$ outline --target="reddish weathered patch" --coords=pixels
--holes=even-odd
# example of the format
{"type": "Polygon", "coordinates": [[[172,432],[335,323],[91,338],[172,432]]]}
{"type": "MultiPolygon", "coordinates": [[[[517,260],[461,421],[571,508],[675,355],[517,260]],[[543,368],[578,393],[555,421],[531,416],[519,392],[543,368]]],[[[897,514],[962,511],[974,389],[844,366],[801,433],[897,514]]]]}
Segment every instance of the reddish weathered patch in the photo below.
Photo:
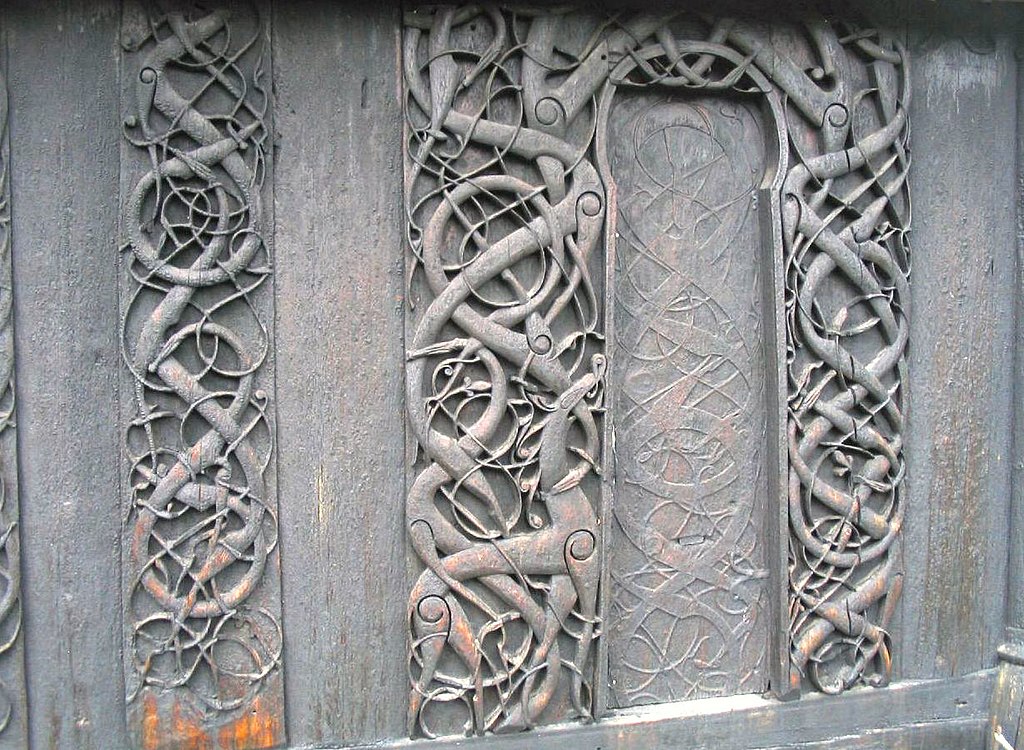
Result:
{"type": "Polygon", "coordinates": [[[281,719],[271,704],[261,697],[256,698],[246,711],[226,723],[205,724],[199,714],[185,703],[176,700],[168,707],[159,705],[158,697],[151,692],[143,696],[140,723],[140,745],[143,750],[266,750],[283,744],[284,738],[281,719]]]}

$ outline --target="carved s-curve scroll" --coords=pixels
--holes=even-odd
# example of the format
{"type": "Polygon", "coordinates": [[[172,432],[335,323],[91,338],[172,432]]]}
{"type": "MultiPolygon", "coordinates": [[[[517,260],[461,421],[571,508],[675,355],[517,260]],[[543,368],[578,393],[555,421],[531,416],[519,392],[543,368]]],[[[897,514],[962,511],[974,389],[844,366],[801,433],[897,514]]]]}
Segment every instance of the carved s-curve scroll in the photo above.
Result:
{"type": "Polygon", "coordinates": [[[15,410],[14,352],[14,332],[12,288],[12,264],[10,181],[10,154],[8,128],[8,95],[5,75],[0,72],[0,740],[12,747],[27,745],[26,691],[21,633],[22,617],[22,599],[20,571],[18,480],[15,410]]]}
{"type": "Polygon", "coordinates": [[[505,730],[594,713],[595,642],[602,629],[597,590],[602,570],[601,436],[609,394],[604,393],[605,262],[599,247],[615,198],[602,132],[617,89],[745,93],[768,101],[780,138],[771,230],[778,267],[768,269],[781,310],[768,329],[785,354],[779,370],[779,443],[788,454],[788,476],[778,478],[780,504],[789,508],[789,629],[777,639],[791,644],[792,682],[834,693],[862,681],[883,685],[892,669],[887,629],[900,588],[897,547],[902,521],[902,410],[905,368],[909,201],[906,195],[908,71],[905,51],[893,34],[811,15],[800,24],[752,23],[685,13],[600,16],[584,11],[464,6],[416,9],[406,14],[403,53],[408,138],[406,152],[409,288],[407,409],[415,451],[406,506],[408,533],[419,564],[409,604],[410,734],[505,730]]]}
{"type": "Polygon", "coordinates": [[[129,498],[124,564],[125,606],[125,662],[129,726],[141,748],[178,748],[198,737],[230,747],[268,748],[284,742],[280,592],[275,495],[271,460],[273,445],[271,338],[271,203],[266,196],[270,171],[268,32],[252,9],[202,11],[145,9],[129,3],[125,7],[123,31],[124,142],[122,168],[121,230],[123,234],[122,341],[127,386],[122,394],[129,498]]]}

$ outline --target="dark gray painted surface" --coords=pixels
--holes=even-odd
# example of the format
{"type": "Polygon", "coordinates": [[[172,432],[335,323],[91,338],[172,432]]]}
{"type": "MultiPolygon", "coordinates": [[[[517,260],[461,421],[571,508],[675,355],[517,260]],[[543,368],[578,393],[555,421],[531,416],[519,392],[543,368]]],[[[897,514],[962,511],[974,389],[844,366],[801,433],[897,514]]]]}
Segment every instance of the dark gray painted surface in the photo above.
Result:
{"type": "Polygon", "coordinates": [[[285,619],[286,715],[291,741],[297,745],[326,742],[358,742],[403,735],[407,694],[405,658],[404,421],[401,116],[397,78],[398,8],[394,3],[278,3],[273,19],[276,116],[279,146],[276,156],[276,239],[278,458],[285,619]]]}
{"type": "Polygon", "coordinates": [[[902,630],[895,640],[903,678],[958,676],[994,664],[995,650],[1002,637],[1007,546],[1011,394],[1010,383],[1014,287],[1014,159],[1009,155],[1016,127],[1015,63],[1009,39],[960,25],[961,39],[949,25],[937,29],[915,28],[910,32],[914,99],[911,107],[913,163],[910,179],[914,199],[910,360],[910,411],[908,433],[909,500],[904,545],[905,571],[902,630]]]}
{"type": "Polygon", "coordinates": [[[21,1],[6,8],[11,115],[13,238],[16,346],[24,354],[17,363],[25,638],[32,747],[74,750],[104,750],[126,746],[120,656],[120,560],[121,516],[118,496],[120,443],[116,405],[119,367],[116,232],[120,125],[116,59],[119,6],[113,2],[62,2],[42,7],[21,1]]]}

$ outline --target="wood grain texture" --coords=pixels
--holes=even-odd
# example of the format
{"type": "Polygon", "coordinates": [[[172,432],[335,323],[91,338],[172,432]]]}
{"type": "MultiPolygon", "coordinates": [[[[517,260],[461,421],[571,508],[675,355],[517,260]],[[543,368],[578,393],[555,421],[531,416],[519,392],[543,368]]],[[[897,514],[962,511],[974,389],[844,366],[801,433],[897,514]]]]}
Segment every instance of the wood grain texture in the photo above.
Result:
{"type": "Polygon", "coordinates": [[[810,743],[785,744],[767,750],[934,750],[938,748],[945,750],[976,750],[984,740],[984,727],[978,720],[956,720],[947,722],[916,723],[905,726],[878,731],[872,731],[810,743]]]}
{"type": "Polygon", "coordinates": [[[119,137],[117,58],[118,2],[66,2],[43,5],[20,1],[7,7],[13,203],[13,251],[17,350],[27,353],[17,364],[24,588],[27,593],[24,624],[32,748],[55,750],[103,750],[126,747],[120,655],[120,561],[119,443],[116,382],[119,369],[116,240],[119,137]]]}
{"type": "Polygon", "coordinates": [[[949,18],[940,27],[914,26],[911,37],[915,99],[911,109],[914,161],[910,176],[914,198],[910,386],[911,405],[908,443],[909,491],[904,559],[905,574],[902,631],[896,637],[903,678],[957,676],[993,664],[1002,633],[1005,604],[1010,445],[1012,316],[1014,287],[1014,160],[1006,157],[1007,144],[1014,143],[1015,109],[1014,63],[1009,41],[960,18],[949,18]]]}
{"type": "MultiPolygon", "coordinates": [[[[1000,745],[996,738],[1000,738],[1012,747],[1019,747],[1024,736],[1024,665],[1006,660],[1005,656],[999,667],[994,685],[993,696],[989,722],[986,728],[987,742],[985,746],[991,750],[1005,750],[1005,745],[1000,745]]],[[[1015,651],[1019,663],[1020,650],[1019,645],[1015,651]]]]}
{"type": "Polygon", "coordinates": [[[275,186],[276,209],[279,474],[288,723],[291,740],[295,745],[366,742],[404,734],[407,687],[405,649],[404,434],[401,113],[397,90],[399,8],[396,2],[367,3],[281,2],[274,7],[274,57],[278,143],[275,186]]]}
{"type": "Polygon", "coordinates": [[[580,726],[565,725],[536,729],[528,735],[499,735],[494,737],[416,742],[404,741],[385,746],[389,750],[409,750],[424,747],[434,750],[518,750],[527,747],[545,750],[570,747],[574,750],[656,750],[678,748],[689,750],[779,750],[793,747],[838,750],[846,748],[956,750],[980,747],[995,673],[989,670],[965,678],[904,683],[885,690],[857,689],[837,698],[819,695],[785,703],[749,696],[708,699],[619,712],[595,724],[580,726]]]}
{"type": "Polygon", "coordinates": [[[994,691],[987,748],[1002,750],[995,739],[999,735],[1014,748],[1024,743],[1024,407],[1021,402],[1024,379],[1024,329],[1022,315],[1024,311],[1024,132],[1021,127],[1024,117],[1024,98],[1021,94],[1024,82],[1021,73],[1021,37],[1017,38],[1017,125],[1016,237],[1015,300],[1014,311],[1013,426],[1008,568],[1007,573],[1007,603],[1005,641],[999,650],[1000,661],[999,672],[994,691]]]}
{"type": "MultiPolygon", "coordinates": [[[[1017,165],[1016,182],[1016,258],[1014,298],[1014,317],[1015,321],[1013,387],[1013,448],[1011,474],[1012,489],[1010,527],[1010,554],[1008,572],[1008,594],[1007,625],[1018,630],[1016,641],[1024,640],[1024,404],[1022,400],[1024,396],[1024,74],[1021,61],[1024,57],[1024,34],[1019,32],[1016,45],[1017,121],[1016,146],[1017,165]]],[[[1018,23],[1024,23],[1024,14],[1018,14],[1018,23]]]]}

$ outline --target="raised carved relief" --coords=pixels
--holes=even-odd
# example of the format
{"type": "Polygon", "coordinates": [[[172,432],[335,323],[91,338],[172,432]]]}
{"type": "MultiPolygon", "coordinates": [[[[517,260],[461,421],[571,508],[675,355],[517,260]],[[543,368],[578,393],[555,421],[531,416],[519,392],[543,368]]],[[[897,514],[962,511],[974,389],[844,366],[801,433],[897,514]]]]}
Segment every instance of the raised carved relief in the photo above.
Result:
{"type": "Polygon", "coordinates": [[[616,462],[610,548],[611,606],[608,617],[609,671],[614,704],[623,706],[766,690],[766,662],[769,631],[765,537],[767,496],[764,316],[759,269],[764,263],[758,221],[758,191],[766,173],[765,142],[756,101],[634,93],[617,97],[608,126],[609,161],[617,193],[614,289],[615,349],[612,355],[616,462]]]}
{"type": "Polygon", "coordinates": [[[604,190],[588,154],[591,132],[571,132],[538,60],[521,48],[530,25],[497,9],[448,9],[409,13],[403,42],[407,104],[407,204],[411,275],[407,375],[408,419],[416,450],[405,508],[409,538],[420,564],[409,600],[410,732],[415,735],[513,730],[570,716],[591,716],[600,552],[598,481],[605,368],[601,295],[604,190]]]}
{"type": "Polygon", "coordinates": [[[274,747],[284,740],[281,662],[282,644],[275,494],[271,466],[273,443],[271,340],[270,240],[273,226],[267,193],[270,151],[268,35],[253,11],[142,9],[129,3],[125,8],[123,32],[124,132],[121,229],[123,234],[122,341],[127,386],[123,392],[128,492],[124,562],[125,602],[125,665],[130,728],[143,748],[177,748],[199,736],[234,747],[274,747]]]}
{"type": "Polygon", "coordinates": [[[773,657],[762,656],[770,642],[791,642],[792,679],[830,692],[890,676],[888,624],[899,589],[896,548],[902,519],[902,385],[905,379],[907,80],[905,52],[892,34],[813,16],[803,24],[759,24],[687,14],[598,16],[582,11],[466,7],[417,9],[407,14],[404,41],[410,287],[407,409],[415,453],[406,508],[409,536],[420,565],[409,603],[411,694],[409,728],[413,734],[518,728],[593,712],[595,640],[604,626],[596,592],[604,558],[600,474],[603,422],[614,422],[616,456],[611,513],[629,547],[611,538],[610,670],[615,698],[627,703],[764,689],[773,657]],[[789,550],[789,634],[782,605],[762,603],[781,587],[786,546],[789,550]],[[759,532],[757,518],[776,519],[787,504],[790,531],[759,532]],[[615,298],[614,328],[605,330],[605,290],[615,298]],[[604,333],[611,361],[611,388],[605,389],[604,333]]]}
{"type": "Polygon", "coordinates": [[[8,122],[8,97],[5,77],[0,73],[0,738],[13,743],[24,743],[27,726],[23,655],[20,636],[22,619],[20,564],[17,453],[15,430],[14,332],[12,312],[11,221],[8,122]]]}
{"type": "MultiPolygon", "coordinates": [[[[787,347],[791,629],[794,686],[805,676],[819,690],[835,694],[861,682],[884,685],[891,675],[890,623],[901,588],[899,545],[903,519],[904,439],[909,251],[907,240],[910,206],[907,190],[909,78],[907,55],[897,36],[881,31],[817,22],[808,25],[792,59],[782,70],[787,78],[800,74],[798,87],[787,86],[792,162],[783,189],[783,224],[786,250],[785,293],[787,347]]],[[[758,63],[768,65],[768,56],[751,40],[743,42],[758,63]]]]}

